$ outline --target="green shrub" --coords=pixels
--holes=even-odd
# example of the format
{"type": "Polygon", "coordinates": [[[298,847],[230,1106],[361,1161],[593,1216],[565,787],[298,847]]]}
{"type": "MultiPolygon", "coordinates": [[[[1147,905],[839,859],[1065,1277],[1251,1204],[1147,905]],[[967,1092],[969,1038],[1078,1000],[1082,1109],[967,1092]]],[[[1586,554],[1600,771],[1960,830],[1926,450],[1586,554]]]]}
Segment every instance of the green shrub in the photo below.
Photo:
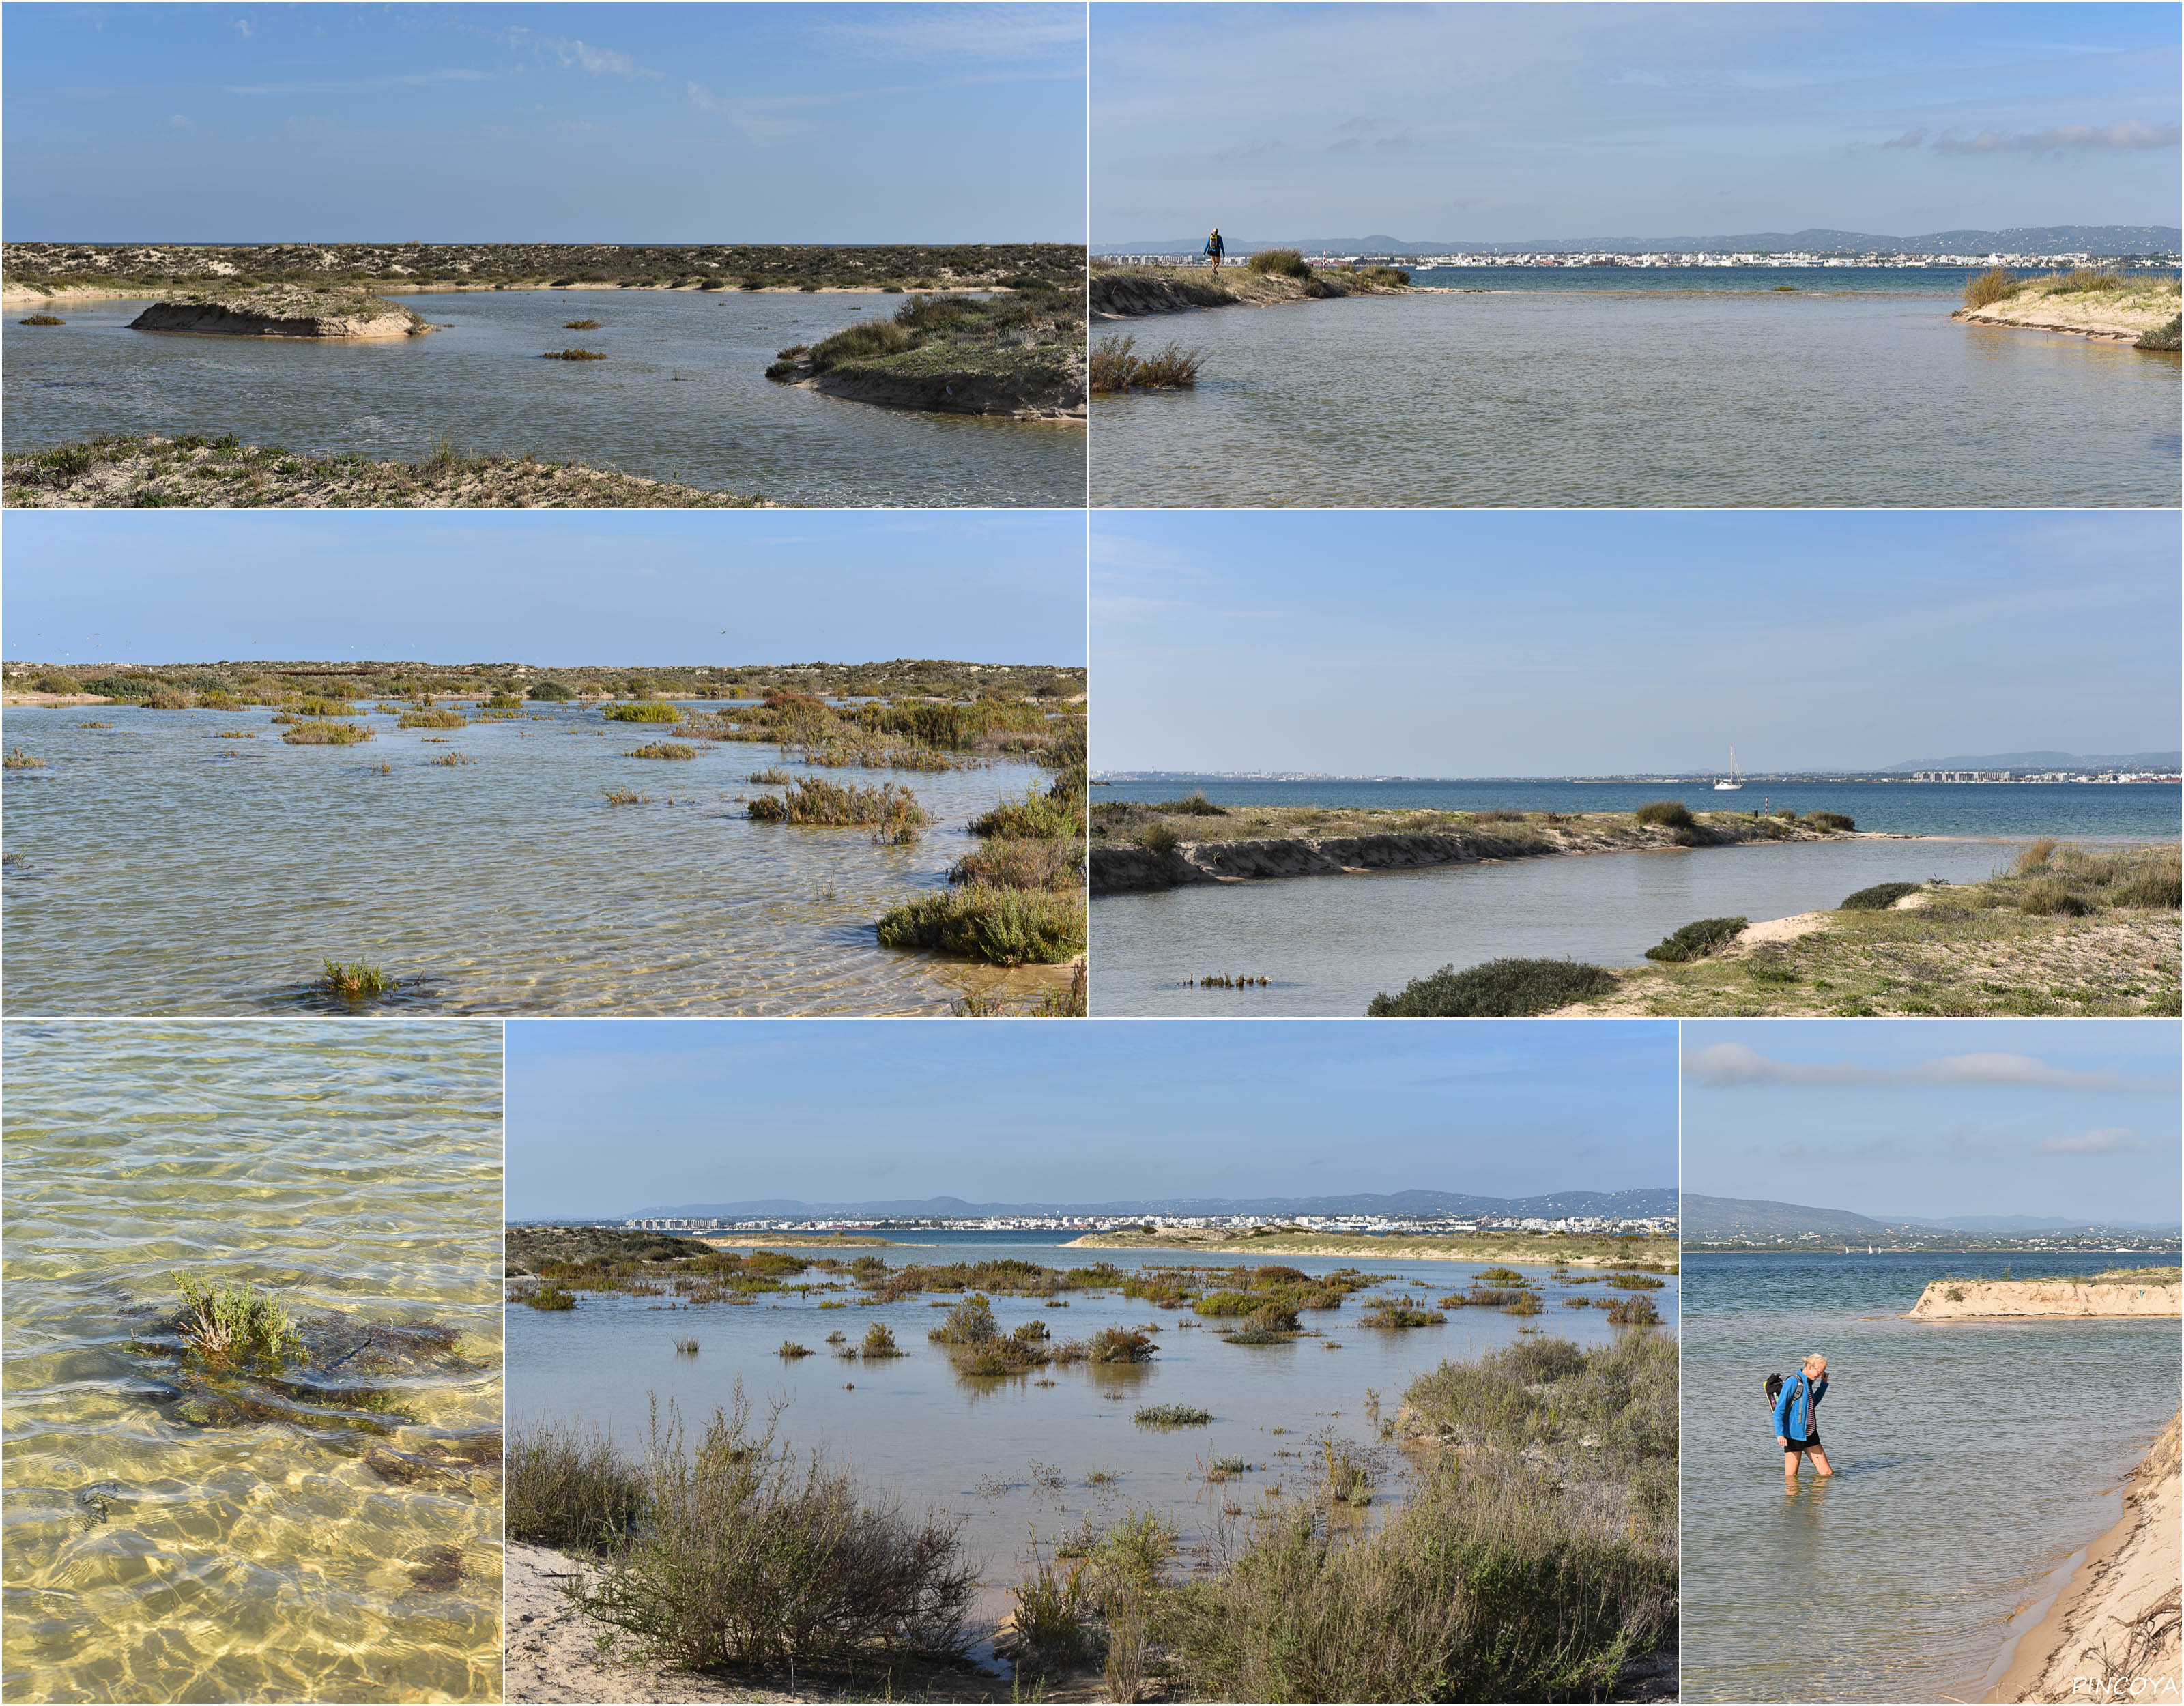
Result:
{"type": "Polygon", "coordinates": [[[47,672],[39,675],[32,683],[33,692],[73,696],[84,694],[86,689],[76,679],[64,674],[47,672]]]}
{"type": "Polygon", "coordinates": [[[559,702],[576,699],[579,696],[574,689],[557,681],[547,680],[532,685],[527,691],[527,696],[531,700],[544,702],[559,702]]]}
{"type": "Polygon", "coordinates": [[[1257,251],[1245,262],[1249,270],[1263,275],[1279,275],[1303,279],[1312,277],[1312,270],[1304,260],[1300,251],[1292,247],[1257,251]]]}
{"type": "Polygon", "coordinates": [[[350,965],[327,959],[323,960],[322,986],[327,992],[352,999],[369,998],[392,992],[398,987],[398,980],[387,974],[381,968],[360,962],[350,965]]]}
{"type": "Polygon", "coordinates": [[[359,724],[341,722],[314,721],[287,728],[281,737],[285,743],[298,745],[340,746],[365,742],[373,739],[373,732],[369,727],[359,724]]]}
{"type": "Polygon", "coordinates": [[[163,686],[153,692],[142,703],[146,708],[164,710],[177,710],[194,708],[195,696],[187,690],[163,686]]]}
{"type": "Polygon", "coordinates": [[[1830,811],[1815,811],[1807,814],[1804,820],[1808,825],[1832,831],[1848,832],[1855,830],[1855,820],[1847,815],[1830,811]]]}
{"type": "Polygon", "coordinates": [[[1508,958],[1487,961],[1458,973],[1451,964],[1427,977],[1413,980],[1396,997],[1377,993],[1366,1011],[1373,1017],[1524,1017],[1607,993],[1616,987],[1617,978],[1605,969],[1572,960],[1508,958]]]}
{"type": "Polygon", "coordinates": [[[2136,340],[2133,347],[2141,350],[2176,352],[2184,347],[2184,316],[2173,315],[2165,324],[2144,332],[2136,340]]]}
{"type": "Polygon", "coordinates": [[[1139,1425],[1164,1428],[1210,1425],[1213,1418],[1210,1412],[1195,1406],[1172,1403],[1140,1408],[1134,1412],[1134,1421],[1139,1425]]]}
{"type": "Polygon", "coordinates": [[[800,1455],[777,1442],[774,1420],[755,1430],[739,1383],[731,1410],[716,1410],[693,1450],[671,1404],[665,1424],[655,1415],[639,1476],[646,1520],[590,1589],[573,1597],[584,1614],[631,1635],[639,1659],[697,1671],[770,1671],[793,1662],[818,1666],[853,1655],[883,1659],[889,1653],[959,1662],[969,1643],[963,1627],[979,1573],[962,1554],[960,1520],[932,1511],[914,1518],[893,1502],[866,1495],[847,1470],[832,1467],[819,1451],[800,1455]]]}
{"type": "Polygon", "coordinates": [[[930,821],[911,792],[891,783],[876,786],[844,786],[820,778],[801,778],[783,795],[757,795],[747,801],[746,812],[754,821],[833,827],[878,826],[890,831],[922,828],[930,821]]]}
{"type": "Polygon", "coordinates": [[[693,760],[697,755],[697,748],[685,742],[660,741],[649,743],[638,748],[627,751],[623,755],[627,757],[657,760],[693,760]]]}
{"type": "Polygon", "coordinates": [[[1663,799],[1643,803],[1634,814],[1635,823],[1645,825],[1663,826],[1675,829],[1689,829],[1694,826],[1694,818],[1682,801],[1663,799]]]}
{"type": "Polygon", "coordinates": [[[1747,926],[1748,920],[1739,916],[1701,920],[1679,928],[1655,947],[1646,951],[1646,957],[1655,961],[1678,963],[1708,957],[1730,943],[1747,926]]]}
{"type": "Polygon", "coordinates": [[[256,1293],[248,1281],[237,1286],[216,1279],[203,1284],[179,1271],[174,1275],[183,1301],[176,1327],[189,1350],[207,1361],[221,1364],[282,1361],[295,1332],[284,1307],[271,1295],[256,1293]]]}
{"type": "Polygon", "coordinates": [[[877,359],[916,348],[922,341],[918,333],[896,319],[862,320],[811,345],[805,358],[813,374],[823,374],[844,363],[866,359],[877,359]]]}
{"type": "Polygon", "coordinates": [[[682,714],[672,704],[655,700],[631,703],[613,703],[603,708],[602,715],[605,720],[636,723],[675,724],[682,720],[682,714]]]}
{"type": "Polygon", "coordinates": [[[1018,839],[1081,838],[1085,833],[1085,817],[1083,807],[1033,793],[1020,800],[1004,800],[967,825],[967,832],[977,836],[1003,836],[1018,839]]]}
{"type": "Polygon", "coordinates": [[[1897,902],[1908,895],[1921,892],[1925,886],[1920,882],[1892,881],[1864,888],[1846,897],[1838,906],[1840,910],[1885,910],[1892,909],[1897,902]]]}
{"type": "Polygon", "coordinates": [[[519,1301],[535,1309],[551,1312],[573,1310],[577,1305],[573,1293],[560,1286],[549,1284],[529,1288],[521,1294],[519,1301]]]}
{"type": "Polygon", "coordinates": [[[2018,895],[2018,910],[2024,914],[2036,916],[2082,916],[2094,909],[2086,899],[2072,891],[2065,881],[2056,876],[2042,876],[2028,882],[2018,895]]]}
{"type": "Polygon", "coordinates": [[[1964,307],[1973,308],[1981,308],[2013,296],[2020,287],[2020,281],[2014,273],[2005,268],[1992,268],[1976,275],[1967,283],[1964,296],[1964,307]]]}
{"type": "Polygon", "coordinates": [[[1082,891],[1014,889],[976,881],[921,896],[883,914],[877,926],[879,942],[889,947],[922,949],[1005,966],[1064,963],[1085,950],[1087,922],[1082,891]]]}
{"type": "Polygon", "coordinates": [[[2184,880],[2172,852],[2167,865],[2154,864],[2116,886],[2109,895],[2112,906],[2176,910],[2184,904],[2184,880]]]}
{"type": "Polygon", "coordinates": [[[608,358],[605,353],[591,351],[580,347],[571,347],[558,352],[547,352],[543,358],[570,362],[588,362],[608,358]]]}
{"type": "Polygon", "coordinates": [[[1138,838],[1139,845],[1148,851],[1164,856],[1174,853],[1183,843],[1183,837],[1174,826],[1164,822],[1155,822],[1141,831],[1138,838]]]}
{"type": "Polygon", "coordinates": [[[505,1457],[504,1520],[509,1539],[575,1553],[606,1553],[620,1547],[644,1514],[644,1488],[638,1469],[604,1432],[584,1431],[575,1425],[548,1421],[532,1425],[518,1424],[509,1429],[505,1457]]]}
{"type": "Polygon", "coordinates": [[[417,728],[460,728],[467,725],[467,719],[460,713],[448,708],[414,709],[405,712],[398,719],[398,727],[404,729],[417,728]]]}

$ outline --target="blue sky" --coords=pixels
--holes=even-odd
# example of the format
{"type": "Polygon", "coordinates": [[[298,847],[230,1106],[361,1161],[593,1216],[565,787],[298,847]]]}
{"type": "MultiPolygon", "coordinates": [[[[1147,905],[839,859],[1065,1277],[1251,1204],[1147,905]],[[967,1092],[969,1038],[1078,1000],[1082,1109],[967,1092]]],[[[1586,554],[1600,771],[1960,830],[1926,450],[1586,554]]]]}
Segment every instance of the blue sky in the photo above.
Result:
{"type": "Polygon", "coordinates": [[[9,659],[64,664],[315,659],[546,664],[860,662],[912,658],[1079,665],[1085,658],[1084,516],[1044,511],[521,511],[19,512],[8,517],[4,628],[9,659]]]}
{"type": "Polygon", "coordinates": [[[2176,1222],[2180,1194],[2177,1027],[2173,1020],[1858,1020],[1685,1021],[1683,1189],[1696,1194],[1794,1203],[1891,1219],[2022,1214],[2088,1221],[2176,1222]]]}
{"type": "Polygon", "coordinates": [[[2179,728],[2179,520],[2175,512],[1095,512],[1093,584],[1095,768],[1478,776],[1683,770],[1717,764],[1729,739],[1749,770],[1865,766],[1947,756],[2039,749],[2096,753],[2170,748],[2179,728]]]}
{"type": "Polygon", "coordinates": [[[510,1217],[596,1217],[653,1205],[772,1198],[832,1201],[954,1195],[972,1201],[1093,1202],[1140,1195],[1236,1197],[1434,1188],[1488,1195],[1672,1186],[1675,1175],[1674,1026],[1670,1023],[1215,1021],[949,1024],[747,1020],[730,1021],[511,1021],[507,1029],[508,1203],[510,1217]]]}
{"type": "Polygon", "coordinates": [[[1199,237],[1212,225],[1246,239],[1368,235],[1446,241],[1697,236],[1825,227],[1906,236],[1962,227],[2177,221],[2180,13],[2154,4],[1103,5],[1094,6],[1094,237],[1100,244],[1199,237]]]}
{"type": "Polygon", "coordinates": [[[1084,9],[1072,4],[262,5],[212,3],[185,5],[10,4],[5,11],[5,233],[11,240],[889,242],[1084,240],[1084,9]]]}

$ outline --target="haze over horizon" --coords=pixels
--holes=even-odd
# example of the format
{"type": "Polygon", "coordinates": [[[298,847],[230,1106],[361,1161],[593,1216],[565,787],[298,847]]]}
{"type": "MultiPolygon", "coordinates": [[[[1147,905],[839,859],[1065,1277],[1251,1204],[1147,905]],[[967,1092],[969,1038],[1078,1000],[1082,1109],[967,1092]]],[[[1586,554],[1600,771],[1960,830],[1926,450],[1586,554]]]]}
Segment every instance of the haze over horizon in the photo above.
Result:
{"type": "Polygon", "coordinates": [[[2136,1223],[2176,1204],[2184,1186],[2184,1148],[2178,1143],[2176,1029],[2172,1020],[2126,1020],[2062,1025],[2052,1020],[1687,1020],[1682,1025],[1683,1190],[1696,1195],[1838,1209],[1880,1220],[1936,1220],[1978,1215],[2058,1215],[2075,1225],[2136,1223]]]}
{"type": "Polygon", "coordinates": [[[1914,758],[2048,749],[2094,754],[2145,752],[2148,731],[2174,730],[2184,684],[2174,642],[2181,613],[2175,566],[2184,533],[2174,512],[1514,511],[1099,511],[1093,518],[1093,652],[1102,708],[1091,733],[1095,770],[1246,771],[1486,777],[1702,773],[1724,764],[1732,743],[1747,773],[1878,768],[1914,758]]]}
{"type": "Polygon", "coordinates": [[[2175,9],[2126,4],[1805,5],[1109,5],[1093,6],[1093,238],[1102,246],[1202,233],[1420,232],[1514,244],[1553,232],[1702,234],[1819,228],[1876,232],[2174,222],[2179,198],[2179,25],[2175,9]]]}
{"type": "Polygon", "coordinates": [[[8,240],[136,242],[931,243],[1084,240],[1085,21],[1081,6],[1038,3],[692,6],[677,4],[15,6],[7,13],[4,186],[8,240]]]}
{"type": "Polygon", "coordinates": [[[1457,1025],[1328,1025],[1309,1021],[1210,1020],[1190,1025],[905,1025],[889,1021],[740,1020],[732,1026],[628,1025],[609,1020],[516,1021],[507,1028],[508,1213],[510,1219],[591,1218],[634,1212],[648,1204],[785,1198],[822,1202],[956,1195],[972,1201],[1100,1202],[1131,1197],[1266,1198],[1432,1188],[1496,1198],[1658,1187],[1676,1175],[1676,1092],[1671,1023],[1639,1020],[1610,1027],[1559,1027],[1488,1020],[1457,1025]]]}

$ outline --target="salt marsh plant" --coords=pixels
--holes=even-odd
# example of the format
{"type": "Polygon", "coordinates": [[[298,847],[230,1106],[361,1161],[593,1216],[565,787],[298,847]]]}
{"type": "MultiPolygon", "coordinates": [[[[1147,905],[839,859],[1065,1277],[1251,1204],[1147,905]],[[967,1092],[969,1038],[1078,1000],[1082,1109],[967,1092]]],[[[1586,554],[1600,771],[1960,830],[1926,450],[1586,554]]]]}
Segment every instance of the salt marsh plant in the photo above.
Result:
{"type": "Polygon", "coordinates": [[[404,713],[397,720],[399,728],[460,728],[467,725],[467,719],[460,713],[448,708],[414,709],[404,713]]]}
{"type": "Polygon", "coordinates": [[[1192,1405],[1172,1403],[1154,1406],[1141,1407],[1134,1412],[1133,1419],[1135,1425],[1162,1429],[1210,1425],[1213,1418],[1211,1412],[1192,1405]]]}
{"type": "Polygon", "coordinates": [[[686,743],[664,741],[650,742],[644,746],[625,752],[623,757],[658,760],[692,760],[697,756],[696,748],[686,743]]]}
{"type": "Polygon", "coordinates": [[[1445,1324],[1447,1317],[1439,1310],[1416,1309],[1401,1299],[1390,1297],[1379,1297],[1366,1300],[1358,1323],[1362,1326],[1387,1330],[1405,1330],[1445,1324]]]}
{"type": "Polygon", "coordinates": [[[564,323],[564,329],[575,330],[592,330],[599,328],[600,323],[595,320],[586,319],[568,321],[564,323]]]}
{"type": "Polygon", "coordinates": [[[1006,888],[980,881],[918,897],[883,915],[877,926],[879,942],[891,947],[924,949],[1006,966],[1065,963],[1085,950],[1086,918],[1081,892],[1006,888]]]}
{"type": "Polygon", "coordinates": [[[1640,825],[1667,827],[1678,830],[1688,830],[1694,826],[1694,818],[1682,801],[1663,799],[1643,803],[1634,814],[1635,820],[1640,825]]]}
{"type": "Polygon", "coordinates": [[[897,1358],[905,1354],[897,1345],[891,1330],[884,1323],[872,1322],[868,1325],[861,1346],[861,1354],[867,1359],[897,1358]]]}
{"type": "Polygon", "coordinates": [[[1853,892],[1841,902],[1838,910],[1885,910],[1894,907],[1897,901],[1924,888],[1925,884],[1906,881],[1892,881],[1867,887],[1853,892]]]}
{"type": "Polygon", "coordinates": [[[518,1424],[509,1431],[505,1459],[504,1519],[510,1539],[570,1552],[598,1554],[617,1549],[643,1516],[644,1492],[637,1468],[605,1433],[549,1420],[532,1426],[518,1424]]]}
{"type": "Polygon", "coordinates": [[[344,746],[368,742],[373,738],[372,731],[365,725],[335,721],[312,721],[291,726],[284,730],[281,738],[285,743],[303,746],[344,746]]]}
{"type": "Polygon", "coordinates": [[[45,767],[45,761],[34,756],[19,745],[10,745],[3,759],[0,759],[0,769],[11,770],[31,770],[45,767]]]}
{"type": "Polygon", "coordinates": [[[1201,349],[1185,349],[1173,339],[1155,353],[1141,356],[1136,353],[1134,336],[1103,338],[1093,347],[1090,360],[1090,389],[1095,392],[1113,394],[1133,389],[1174,389],[1192,387],[1206,357],[1201,349]]]}
{"type": "Polygon", "coordinates": [[[649,797],[635,791],[612,789],[603,792],[605,801],[610,806],[639,805],[651,803],[649,797]]]}
{"type": "Polygon", "coordinates": [[[518,1300],[531,1308],[543,1311],[554,1312],[573,1310],[577,1306],[576,1296],[566,1288],[554,1285],[548,1284],[527,1288],[520,1293],[518,1300]]]}
{"type": "Polygon", "coordinates": [[[1264,275],[1274,275],[1307,279],[1312,276],[1312,270],[1296,248],[1275,248],[1257,251],[1247,258],[1245,264],[1251,271],[1264,275]]]}
{"type": "Polygon", "coordinates": [[[808,1666],[851,1657],[959,1659],[968,1644],[964,1626],[978,1575],[961,1548],[961,1520],[933,1511],[914,1516],[892,1501],[866,1493],[848,1470],[792,1450],[777,1436],[777,1413],[757,1427],[738,1383],[732,1409],[716,1411],[693,1447],[672,1405],[664,1422],[655,1410],[648,1448],[635,1473],[646,1519],[575,1603],[590,1618],[629,1633],[640,1659],[694,1670],[764,1671],[794,1663],[808,1666]]]}
{"type": "Polygon", "coordinates": [[[1748,924],[1748,919],[1738,916],[1701,920],[1679,928],[1651,949],[1646,950],[1646,957],[1658,961],[1683,963],[1710,956],[1732,942],[1748,924]]]}
{"type": "Polygon", "coordinates": [[[209,1361],[223,1364],[281,1360],[296,1334],[284,1307],[273,1296],[256,1292],[247,1281],[238,1286],[216,1279],[203,1284],[179,1271],[174,1276],[183,1299],[179,1330],[187,1349],[209,1361]]]}
{"type": "Polygon", "coordinates": [[[785,1360],[795,1360],[808,1357],[814,1354],[810,1349],[794,1341],[784,1341],[777,1353],[785,1360]]]}
{"type": "Polygon", "coordinates": [[[682,714],[671,704],[655,700],[645,700],[640,702],[609,704],[603,709],[602,716],[608,720],[641,723],[677,724],[682,720],[682,714]]]}
{"type": "Polygon", "coordinates": [[[801,778],[784,794],[755,796],[747,804],[748,814],[755,821],[825,826],[883,826],[892,829],[923,826],[930,821],[911,792],[891,783],[877,786],[839,785],[821,778],[801,778]]]}
{"type": "Polygon", "coordinates": [[[18,321],[20,325],[34,326],[54,326],[66,324],[64,320],[41,312],[18,321]]]}
{"type": "Polygon", "coordinates": [[[324,970],[320,986],[328,993],[354,1000],[370,998],[394,992],[398,986],[398,980],[387,974],[382,968],[360,962],[348,965],[328,959],[323,961],[324,970]]]}
{"type": "Polygon", "coordinates": [[[543,358],[570,362],[588,362],[608,358],[605,353],[591,351],[582,347],[571,347],[558,352],[545,353],[543,358]]]}
{"type": "Polygon", "coordinates": [[[1487,961],[1459,972],[1450,964],[1429,976],[1414,980],[1395,997],[1377,993],[1367,1009],[1368,1017],[1525,1017],[1608,992],[1617,986],[1614,975],[1604,969],[1574,960],[1508,958],[1487,961]]]}
{"type": "Polygon", "coordinates": [[[1652,1326],[1659,1323],[1661,1317],[1656,1306],[1649,1297],[1635,1296],[1617,1298],[1606,1305],[1607,1317],[1610,1322],[1619,1326],[1652,1326]]]}
{"type": "Polygon", "coordinates": [[[1987,269],[1968,281],[1964,294],[1964,306],[1977,309],[2008,297],[2015,293],[2020,283],[2017,276],[2007,268],[1987,269]]]}

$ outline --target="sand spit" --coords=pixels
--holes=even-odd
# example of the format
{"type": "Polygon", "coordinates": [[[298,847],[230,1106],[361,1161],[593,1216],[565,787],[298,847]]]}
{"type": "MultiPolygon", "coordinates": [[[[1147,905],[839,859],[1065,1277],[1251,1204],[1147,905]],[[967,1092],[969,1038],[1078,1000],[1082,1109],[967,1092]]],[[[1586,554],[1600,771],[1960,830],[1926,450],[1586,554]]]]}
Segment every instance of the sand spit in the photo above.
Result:
{"type": "Polygon", "coordinates": [[[1089,303],[1095,320],[1112,320],[1234,305],[1257,306],[1370,294],[1445,293],[1432,288],[1400,285],[1339,269],[1316,270],[1307,278],[1256,273],[1240,264],[1219,270],[1196,268],[1095,268],[1091,276],[1089,303]]]}
{"type": "Polygon", "coordinates": [[[2057,1318],[2184,1317],[2184,1286],[2177,1283],[2108,1283],[2059,1279],[2022,1281],[1942,1280],[1930,1283],[1912,1310],[1903,1319],[1925,1320],[2057,1318]]]}
{"type": "Polygon", "coordinates": [[[156,301],[130,323],[131,329],[149,331],[268,338],[355,342],[383,341],[427,335],[436,328],[414,311],[365,290],[274,286],[232,292],[198,293],[156,301]]]}
{"type": "Polygon", "coordinates": [[[1612,1241],[1602,1239],[1601,1249],[1552,1248],[1544,1250],[1535,1242],[1488,1237],[1338,1236],[1275,1232],[1253,1239],[1190,1227],[1167,1227],[1149,1233],[1119,1231],[1084,1234],[1062,1248],[1189,1250],[1194,1253],[1376,1259],[1386,1261],[1443,1260],[1474,1263],[1507,1263],[1536,1268],[1598,1266],[1635,1259],[1658,1262],[1661,1271],[1673,1271],[1677,1264],[1676,1252],[1649,1244],[1638,1251],[1611,1247],[1612,1241]]]}
{"type": "Polygon", "coordinates": [[[929,372],[903,371],[883,366],[847,368],[790,381],[793,385],[832,397],[905,410],[982,415],[1029,421],[1082,422],[1087,418],[1086,392],[1080,367],[1062,379],[1028,384],[1017,375],[959,370],[929,372]]]}
{"type": "Polygon", "coordinates": [[[2132,1475],[2138,1486],[2126,1493],[2122,1520],[2092,1547],[2046,1616],[2020,1640],[2000,1683],[1986,1698],[1994,1702],[2064,1702],[2176,1701],[2180,1693],[2180,1604],[2184,1604],[2184,1572],[2180,1572],[2180,1553],[2184,1551],[2184,1524],[2180,1524],[2180,1420],[2171,1420],[2132,1475]]]}
{"type": "Polygon", "coordinates": [[[1858,838],[1858,833],[1789,826],[1770,820],[1714,817],[1691,831],[1635,823],[1625,817],[1617,820],[1580,820],[1547,826],[1521,837],[1483,831],[1456,833],[1386,833],[1360,836],[1180,842],[1169,851],[1135,846],[1092,846],[1091,887],[1094,895],[1165,889],[1199,883],[1235,882],[1424,868],[1562,854],[1667,849],[1691,846],[1730,846],[1748,842],[1820,841],[1858,838]]]}

